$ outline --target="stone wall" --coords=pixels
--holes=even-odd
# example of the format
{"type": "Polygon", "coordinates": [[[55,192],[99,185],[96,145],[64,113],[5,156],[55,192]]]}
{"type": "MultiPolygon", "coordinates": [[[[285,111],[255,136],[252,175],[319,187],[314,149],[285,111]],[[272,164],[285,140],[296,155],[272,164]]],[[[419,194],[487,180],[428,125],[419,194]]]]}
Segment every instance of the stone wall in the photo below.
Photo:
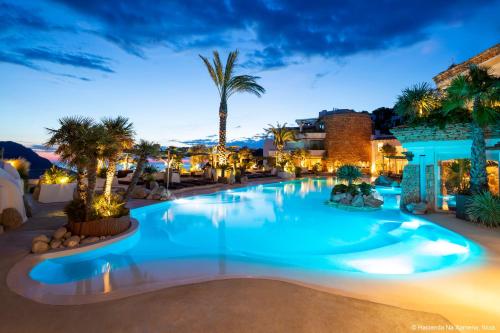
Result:
{"type": "Polygon", "coordinates": [[[401,183],[401,197],[400,204],[403,208],[403,206],[409,203],[415,203],[420,201],[420,178],[419,165],[408,164],[410,165],[406,165],[403,171],[403,177],[401,183]]]}
{"type": "Polygon", "coordinates": [[[346,163],[359,165],[360,161],[369,167],[371,162],[371,144],[372,122],[369,114],[352,112],[350,113],[345,113],[328,115],[323,118],[325,126],[326,137],[325,138],[325,149],[327,153],[328,162],[333,165],[338,166],[346,163]]]}
{"type": "Polygon", "coordinates": [[[435,179],[434,166],[432,165],[427,165],[426,168],[426,200],[428,209],[433,210],[435,209],[436,205],[435,199],[436,195],[435,190],[435,179]]]}
{"type": "MultiPolygon", "coordinates": [[[[440,127],[420,126],[412,127],[402,126],[391,129],[391,131],[396,138],[401,142],[432,141],[457,140],[466,140],[471,139],[471,133],[470,124],[464,123],[460,123],[456,124],[452,124],[448,125],[443,129],[438,128],[440,127]]],[[[496,126],[492,126],[485,131],[486,138],[493,138],[500,137],[500,124],[496,126]]]]}

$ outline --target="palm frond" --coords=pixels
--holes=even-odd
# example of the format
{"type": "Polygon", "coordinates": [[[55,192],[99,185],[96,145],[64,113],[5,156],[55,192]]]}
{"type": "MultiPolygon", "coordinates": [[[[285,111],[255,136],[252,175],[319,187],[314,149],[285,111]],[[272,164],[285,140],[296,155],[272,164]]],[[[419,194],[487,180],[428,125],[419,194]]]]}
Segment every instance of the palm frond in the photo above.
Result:
{"type": "Polygon", "coordinates": [[[253,94],[258,97],[262,97],[260,96],[265,93],[265,89],[255,81],[261,77],[246,75],[239,75],[239,76],[232,77],[228,83],[228,87],[227,92],[229,96],[237,92],[244,92],[253,94]]]}
{"type": "Polygon", "coordinates": [[[221,88],[218,79],[217,75],[212,65],[209,60],[205,57],[201,55],[199,55],[199,56],[205,64],[210,76],[211,77],[219,92],[220,95],[221,93],[221,88]]]}

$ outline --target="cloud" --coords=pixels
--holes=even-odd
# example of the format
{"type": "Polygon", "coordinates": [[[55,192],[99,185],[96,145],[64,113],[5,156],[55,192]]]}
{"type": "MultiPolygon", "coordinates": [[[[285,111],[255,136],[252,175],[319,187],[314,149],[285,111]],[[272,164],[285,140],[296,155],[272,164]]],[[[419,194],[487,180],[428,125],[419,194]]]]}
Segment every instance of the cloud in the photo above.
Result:
{"type": "Polygon", "coordinates": [[[109,65],[111,59],[87,53],[67,53],[50,50],[46,48],[24,48],[16,50],[20,55],[26,59],[33,60],[44,61],[57,64],[66,65],[70,65],[76,67],[81,67],[109,73],[114,73],[114,72],[109,65]]]}
{"type": "MultiPolygon", "coordinates": [[[[473,7],[468,0],[373,1],[349,1],[257,0],[253,1],[235,0],[152,0],[148,1],[124,0],[44,0],[40,5],[49,12],[51,8],[57,12],[62,10],[76,21],[85,24],[69,26],[58,22],[60,15],[39,15],[15,5],[1,3],[0,32],[26,29],[40,31],[61,31],[92,34],[107,40],[132,55],[145,58],[148,48],[163,46],[176,51],[193,50],[204,52],[212,48],[242,48],[242,66],[258,69],[274,69],[306,61],[313,57],[338,59],[365,52],[372,52],[408,46],[428,39],[430,27],[437,25],[449,25],[472,17],[475,11],[493,3],[498,8],[498,0],[476,0],[473,7]]],[[[35,57],[25,59],[32,63],[36,60],[52,61],[112,73],[108,59],[84,54],[87,59],[73,58],[71,54],[41,54],[34,52],[35,57]]]]}
{"type": "Polygon", "coordinates": [[[186,0],[181,1],[89,0],[84,1],[66,0],[56,0],[82,14],[89,16],[101,23],[95,32],[130,53],[143,56],[145,48],[158,45],[165,45],[179,51],[195,47],[210,48],[228,44],[228,40],[241,40],[242,36],[251,36],[244,41],[255,43],[256,49],[246,54],[245,66],[268,69],[283,67],[313,56],[328,58],[349,56],[358,53],[411,45],[427,38],[427,29],[434,24],[448,24],[471,16],[475,10],[494,1],[477,0],[472,7],[467,0],[450,1],[446,0],[398,1],[312,1],[258,0],[254,1],[186,0]]]}

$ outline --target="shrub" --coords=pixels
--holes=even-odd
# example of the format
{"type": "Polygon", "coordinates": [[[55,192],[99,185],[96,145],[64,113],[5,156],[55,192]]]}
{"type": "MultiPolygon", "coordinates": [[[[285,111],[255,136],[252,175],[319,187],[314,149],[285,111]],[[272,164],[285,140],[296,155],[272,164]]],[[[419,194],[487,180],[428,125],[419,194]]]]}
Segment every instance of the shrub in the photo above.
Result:
{"type": "Polygon", "coordinates": [[[466,212],[470,218],[472,222],[478,222],[490,227],[496,227],[500,226],[500,197],[494,195],[490,192],[481,192],[481,193],[473,195],[470,200],[466,207],[466,212]]]}
{"type": "Polygon", "coordinates": [[[106,175],[108,168],[104,166],[102,167],[98,170],[97,175],[100,178],[106,178],[106,175]]]}
{"type": "Polygon", "coordinates": [[[81,199],[75,199],[70,202],[65,206],[64,211],[67,216],[69,221],[72,222],[84,222],[86,217],[85,208],[85,201],[81,199]]]}
{"type": "Polygon", "coordinates": [[[359,186],[359,188],[360,192],[364,195],[370,195],[372,193],[373,187],[371,184],[364,182],[362,182],[359,186]]]}
{"type": "Polygon", "coordinates": [[[56,167],[57,166],[53,166],[49,169],[47,169],[41,178],[41,183],[44,184],[63,184],[70,183],[75,181],[75,177],[64,170],[56,167]]]}
{"type": "Polygon", "coordinates": [[[312,171],[317,174],[318,173],[322,171],[322,167],[321,163],[317,162],[319,163],[315,163],[312,168],[312,171]]]}
{"type": "Polygon", "coordinates": [[[337,173],[337,177],[338,179],[347,181],[350,186],[354,181],[355,181],[362,177],[360,176],[362,175],[360,170],[357,166],[348,164],[346,164],[338,168],[337,173]]]}
{"type": "Polygon", "coordinates": [[[25,159],[21,157],[16,158],[18,159],[14,159],[6,160],[5,162],[10,164],[17,170],[19,174],[22,179],[29,179],[30,162],[25,159]]]}
{"type": "Polygon", "coordinates": [[[143,173],[146,174],[150,174],[157,173],[159,171],[158,168],[157,168],[153,165],[148,163],[144,168],[143,173]]]}
{"type": "Polygon", "coordinates": [[[301,177],[302,175],[302,168],[300,166],[296,166],[298,167],[295,167],[295,176],[297,177],[301,177]]]}
{"type": "Polygon", "coordinates": [[[111,194],[109,199],[104,195],[99,195],[95,197],[93,203],[92,208],[95,216],[99,218],[114,217],[119,217],[124,216],[129,214],[129,209],[125,207],[125,202],[121,196],[116,194],[111,194]]]}
{"type": "Polygon", "coordinates": [[[332,190],[332,194],[346,193],[347,191],[347,185],[343,184],[338,184],[334,186],[332,190]]]}
{"type": "Polygon", "coordinates": [[[357,196],[355,195],[359,194],[359,188],[358,186],[354,184],[347,185],[346,192],[351,194],[353,196],[357,196]]]}

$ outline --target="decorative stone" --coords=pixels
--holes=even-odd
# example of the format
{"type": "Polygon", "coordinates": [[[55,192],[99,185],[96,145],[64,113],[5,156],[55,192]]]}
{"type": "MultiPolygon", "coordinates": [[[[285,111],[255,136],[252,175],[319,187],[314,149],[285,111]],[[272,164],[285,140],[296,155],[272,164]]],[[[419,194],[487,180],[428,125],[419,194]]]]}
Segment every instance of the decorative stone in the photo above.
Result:
{"type": "Polygon", "coordinates": [[[70,233],[72,232],[68,231],[64,234],[63,238],[66,239],[70,238],[72,234],[70,233]]]}
{"type": "Polygon", "coordinates": [[[331,196],[331,201],[338,202],[343,199],[346,198],[346,193],[338,193],[340,194],[335,194],[331,196]]]}
{"type": "Polygon", "coordinates": [[[49,243],[51,249],[56,249],[61,247],[62,245],[62,244],[61,240],[57,239],[53,239],[50,243],[50,245],[49,243]]]}
{"type": "Polygon", "coordinates": [[[362,195],[358,194],[353,199],[351,203],[352,206],[357,207],[362,207],[364,206],[364,202],[363,197],[362,195]]]}
{"type": "Polygon", "coordinates": [[[47,235],[42,234],[40,235],[39,235],[33,238],[32,243],[34,243],[38,241],[43,241],[41,242],[49,243],[50,241],[49,237],[45,236],[47,235]]]}
{"type": "Polygon", "coordinates": [[[392,182],[393,181],[389,178],[383,175],[380,175],[380,176],[376,178],[374,182],[376,184],[374,185],[385,186],[391,186],[392,182]]]}
{"type": "Polygon", "coordinates": [[[67,230],[65,227],[60,227],[54,232],[53,237],[53,238],[58,240],[63,238],[68,231],[67,230]]]}
{"type": "Polygon", "coordinates": [[[147,197],[150,192],[149,190],[148,190],[143,187],[136,187],[133,192],[131,196],[132,198],[137,199],[143,199],[147,197]]]}
{"type": "Polygon", "coordinates": [[[49,244],[45,242],[41,241],[37,241],[32,244],[32,248],[31,251],[36,254],[39,254],[47,252],[50,248],[49,244]]]}
{"type": "Polygon", "coordinates": [[[152,182],[151,183],[151,190],[149,194],[148,194],[146,199],[150,200],[154,199],[154,200],[158,200],[159,198],[159,194],[160,188],[159,184],[155,181],[154,181],[152,182]],[[155,199],[155,196],[157,196],[158,194],[158,199],[155,199]]]}
{"type": "Polygon", "coordinates": [[[77,247],[80,242],[80,237],[76,235],[74,236],[72,236],[64,241],[64,246],[68,247],[69,248],[77,247]]]}
{"type": "Polygon", "coordinates": [[[8,231],[20,227],[23,221],[22,218],[21,214],[14,208],[8,208],[4,209],[1,215],[1,219],[0,224],[2,224],[3,225],[5,230],[8,231]]]}
{"type": "Polygon", "coordinates": [[[99,237],[95,237],[93,236],[91,237],[86,237],[85,239],[81,240],[80,244],[82,245],[94,243],[99,241],[100,240],[99,237]]]}
{"type": "Polygon", "coordinates": [[[371,196],[367,196],[364,200],[364,204],[367,206],[376,208],[381,206],[383,203],[383,201],[376,198],[370,195],[371,196]]]}

